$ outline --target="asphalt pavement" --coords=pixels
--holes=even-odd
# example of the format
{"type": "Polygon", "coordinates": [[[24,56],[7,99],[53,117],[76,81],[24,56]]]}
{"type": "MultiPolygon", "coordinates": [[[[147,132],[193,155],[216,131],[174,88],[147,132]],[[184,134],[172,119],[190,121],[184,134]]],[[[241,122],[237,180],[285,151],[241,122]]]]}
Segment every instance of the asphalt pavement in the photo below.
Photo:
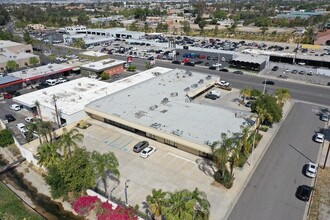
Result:
{"type": "Polygon", "coordinates": [[[242,194],[231,213],[228,219],[233,220],[299,220],[303,219],[307,203],[300,200],[295,197],[296,190],[299,185],[312,185],[312,180],[304,175],[303,166],[309,162],[316,162],[321,145],[313,141],[313,135],[324,127],[325,123],[319,120],[319,115],[320,107],[301,103],[296,103],[282,125],[281,128],[272,142],[242,194]]]}

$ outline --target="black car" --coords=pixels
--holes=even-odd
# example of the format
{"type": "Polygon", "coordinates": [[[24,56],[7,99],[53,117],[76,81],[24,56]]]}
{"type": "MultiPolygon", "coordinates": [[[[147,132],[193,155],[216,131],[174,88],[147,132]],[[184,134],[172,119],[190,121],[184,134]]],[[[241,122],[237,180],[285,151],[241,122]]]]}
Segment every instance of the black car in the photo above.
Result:
{"type": "Polygon", "coordinates": [[[216,100],[218,97],[218,96],[214,94],[209,93],[205,95],[205,98],[212,99],[212,100],[216,100]]]}
{"type": "Polygon", "coordinates": [[[198,64],[203,64],[203,61],[199,60],[195,62],[196,66],[198,64]]]}
{"type": "Polygon", "coordinates": [[[8,115],[5,115],[5,119],[9,122],[12,122],[16,120],[14,116],[10,114],[6,114],[8,115]]]}
{"type": "Polygon", "coordinates": [[[275,85],[275,82],[274,81],[266,80],[262,82],[264,83],[263,84],[271,85],[275,85]]]}
{"type": "Polygon", "coordinates": [[[225,72],[229,72],[229,70],[225,68],[221,68],[223,69],[220,69],[220,71],[225,72]]]}
{"type": "Polygon", "coordinates": [[[138,142],[133,148],[133,151],[137,153],[141,152],[143,149],[149,146],[149,143],[146,141],[140,141],[142,142],[138,142]]]}
{"type": "Polygon", "coordinates": [[[293,74],[297,74],[299,72],[295,69],[290,72],[293,74]]]}
{"type": "Polygon", "coordinates": [[[214,70],[216,70],[218,68],[214,66],[210,66],[209,69],[214,70]]]}
{"type": "Polygon", "coordinates": [[[272,71],[276,71],[280,68],[278,66],[274,66],[272,69],[272,71]]]}
{"type": "Polygon", "coordinates": [[[243,75],[243,72],[241,71],[235,71],[233,72],[234,74],[243,75]]]}
{"type": "Polygon", "coordinates": [[[181,61],[177,60],[173,60],[172,63],[173,64],[177,64],[181,65],[181,61]]]}
{"type": "Polygon", "coordinates": [[[183,65],[188,66],[195,66],[195,64],[191,62],[187,62],[183,65]]]}
{"type": "Polygon", "coordinates": [[[209,56],[207,56],[207,60],[211,60],[211,57],[209,56]]]}
{"type": "Polygon", "coordinates": [[[207,62],[206,61],[205,66],[210,66],[210,64],[211,63],[207,62]]]}
{"type": "Polygon", "coordinates": [[[299,199],[306,202],[309,201],[311,194],[311,193],[313,189],[312,187],[305,185],[301,185],[297,188],[296,197],[299,199]]]}
{"type": "Polygon", "coordinates": [[[244,105],[247,107],[251,107],[252,103],[249,101],[244,105]]]}

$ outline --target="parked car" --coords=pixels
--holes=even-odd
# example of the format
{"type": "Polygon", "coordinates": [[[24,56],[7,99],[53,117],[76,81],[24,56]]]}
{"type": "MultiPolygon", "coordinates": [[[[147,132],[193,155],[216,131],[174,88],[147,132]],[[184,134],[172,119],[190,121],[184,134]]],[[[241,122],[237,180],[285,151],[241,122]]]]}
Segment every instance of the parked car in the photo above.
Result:
{"type": "Polygon", "coordinates": [[[297,74],[299,72],[295,69],[290,72],[293,74],[297,74]]]}
{"type": "Polygon", "coordinates": [[[137,153],[141,152],[143,149],[149,146],[149,143],[146,141],[142,141],[138,143],[133,147],[133,151],[137,153]]]}
{"type": "Polygon", "coordinates": [[[28,132],[27,131],[27,130],[26,126],[22,123],[18,123],[16,126],[18,130],[22,133],[28,132]]]}
{"type": "Polygon", "coordinates": [[[209,69],[214,70],[216,70],[218,68],[214,66],[210,66],[209,69]]]}
{"type": "Polygon", "coordinates": [[[58,80],[56,79],[49,79],[47,80],[46,81],[47,85],[52,86],[53,86],[57,84],[58,84],[58,80]]]}
{"type": "Polygon", "coordinates": [[[214,94],[209,93],[205,95],[205,98],[213,100],[215,100],[219,97],[218,96],[214,94]]]}
{"type": "Polygon", "coordinates": [[[229,70],[225,68],[223,68],[218,71],[225,72],[229,72],[229,70]]]}
{"type": "Polygon", "coordinates": [[[10,114],[6,114],[8,115],[5,115],[5,119],[9,122],[7,123],[12,122],[16,120],[14,116],[10,114]]]}
{"type": "Polygon", "coordinates": [[[320,118],[320,120],[327,122],[329,121],[329,115],[327,114],[322,114],[320,118]]]}
{"type": "Polygon", "coordinates": [[[234,74],[243,75],[243,72],[241,71],[235,71],[233,72],[234,74]]]}
{"type": "Polygon", "coordinates": [[[230,86],[230,83],[223,80],[219,82],[218,85],[228,87],[230,86]]]}
{"type": "Polygon", "coordinates": [[[320,133],[316,133],[316,135],[314,137],[315,142],[319,143],[323,143],[324,142],[324,138],[325,138],[324,134],[320,133]]]}
{"type": "Polygon", "coordinates": [[[309,201],[311,193],[313,189],[312,187],[305,185],[301,185],[297,188],[296,197],[299,199],[306,202],[309,201]]]}
{"type": "Polygon", "coordinates": [[[216,90],[212,90],[211,92],[210,90],[210,94],[216,95],[218,99],[219,98],[221,97],[221,91],[216,90]]]}
{"type": "Polygon", "coordinates": [[[247,107],[251,107],[252,103],[249,101],[244,105],[247,107]]]}
{"type": "Polygon", "coordinates": [[[276,71],[280,68],[278,66],[274,66],[272,69],[272,71],[276,71]]]}
{"type": "Polygon", "coordinates": [[[317,169],[318,166],[315,164],[311,162],[309,162],[306,167],[306,173],[305,171],[306,176],[313,178],[315,178],[316,177],[317,169]]]}
{"type": "Polygon", "coordinates": [[[57,83],[62,83],[70,81],[66,78],[61,77],[57,79],[57,83]]]}
{"type": "Polygon", "coordinates": [[[3,95],[4,99],[12,99],[13,97],[14,96],[8,93],[4,93],[3,95]]]}
{"type": "Polygon", "coordinates": [[[274,81],[266,80],[262,82],[264,83],[263,84],[271,85],[275,85],[275,82],[274,81]]]}
{"type": "Polygon", "coordinates": [[[12,104],[11,106],[10,104],[10,108],[15,111],[18,111],[22,108],[17,104],[12,104]]]}
{"type": "Polygon", "coordinates": [[[186,66],[195,66],[195,64],[191,62],[187,62],[183,64],[186,66]]]}
{"type": "Polygon", "coordinates": [[[305,72],[304,70],[300,70],[302,71],[298,71],[300,72],[298,73],[302,75],[306,73],[305,72]]]}
{"type": "Polygon", "coordinates": [[[173,60],[172,62],[173,64],[177,64],[181,65],[181,61],[177,60],[173,60]]]}
{"type": "Polygon", "coordinates": [[[199,60],[195,62],[196,66],[198,64],[203,64],[203,61],[199,60]]]}
{"type": "Polygon", "coordinates": [[[145,148],[141,151],[140,155],[142,158],[146,158],[148,157],[156,151],[156,148],[154,147],[150,146],[145,148]]]}
{"type": "Polygon", "coordinates": [[[34,123],[36,121],[35,118],[31,117],[28,117],[24,119],[27,123],[34,123]]]}

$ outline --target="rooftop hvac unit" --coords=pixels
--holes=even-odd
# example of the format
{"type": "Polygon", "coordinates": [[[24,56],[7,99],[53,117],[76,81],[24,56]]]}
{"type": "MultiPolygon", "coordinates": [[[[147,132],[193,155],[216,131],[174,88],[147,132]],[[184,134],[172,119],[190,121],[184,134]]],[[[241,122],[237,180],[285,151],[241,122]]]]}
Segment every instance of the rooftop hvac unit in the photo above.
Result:
{"type": "Polygon", "coordinates": [[[95,67],[95,65],[94,64],[90,64],[89,67],[95,67]]]}
{"type": "Polygon", "coordinates": [[[188,87],[183,90],[186,92],[188,92],[190,89],[190,87],[188,87]]]}
{"type": "Polygon", "coordinates": [[[161,102],[161,104],[165,104],[169,102],[169,99],[168,98],[164,98],[161,102]]]}
{"type": "Polygon", "coordinates": [[[206,78],[208,80],[209,80],[213,77],[211,75],[207,75],[206,78]]]}
{"type": "Polygon", "coordinates": [[[159,107],[157,105],[153,105],[149,107],[149,110],[153,111],[154,110],[159,107]]]}
{"type": "Polygon", "coordinates": [[[178,93],[177,92],[173,92],[169,95],[172,97],[174,97],[178,96],[178,93]]]}
{"type": "Polygon", "coordinates": [[[204,82],[203,78],[202,80],[201,78],[198,82],[198,84],[203,84],[204,82]]]}
{"type": "Polygon", "coordinates": [[[191,85],[191,88],[197,88],[198,86],[198,84],[195,84],[191,85]]]}
{"type": "Polygon", "coordinates": [[[174,131],[173,130],[173,134],[178,136],[182,136],[183,135],[183,131],[178,129],[174,131]]]}

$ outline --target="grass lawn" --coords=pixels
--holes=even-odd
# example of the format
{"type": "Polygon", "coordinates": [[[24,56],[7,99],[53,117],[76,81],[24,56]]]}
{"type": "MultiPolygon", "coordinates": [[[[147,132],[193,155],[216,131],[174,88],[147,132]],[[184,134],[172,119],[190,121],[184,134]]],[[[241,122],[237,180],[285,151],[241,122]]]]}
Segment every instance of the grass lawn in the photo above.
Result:
{"type": "Polygon", "coordinates": [[[37,214],[25,206],[21,200],[11,191],[5,186],[1,182],[0,187],[0,219],[5,219],[12,220],[16,219],[37,220],[42,220],[45,219],[41,217],[37,214]]]}

